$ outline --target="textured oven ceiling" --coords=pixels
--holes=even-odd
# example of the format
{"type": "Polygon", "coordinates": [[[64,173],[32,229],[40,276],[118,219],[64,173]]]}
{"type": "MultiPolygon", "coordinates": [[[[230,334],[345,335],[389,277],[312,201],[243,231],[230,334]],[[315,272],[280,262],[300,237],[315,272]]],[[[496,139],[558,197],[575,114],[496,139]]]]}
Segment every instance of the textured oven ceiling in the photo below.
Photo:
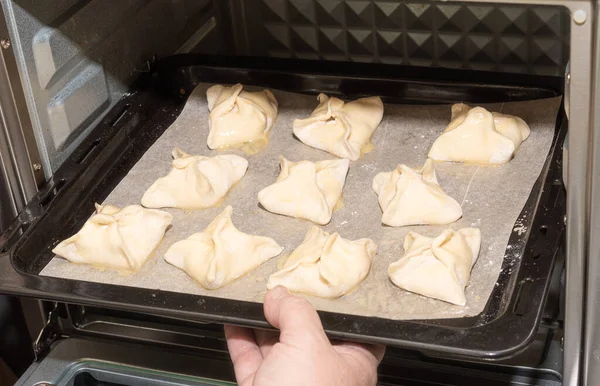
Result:
{"type": "Polygon", "coordinates": [[[427,1],[311,0],[244,0],[237,17],[242,18],[245,29],[238,39],[238,46],[247,44],[248,54],[278,57],[388,63],[425,66],[436,66],[533,74],[562,75],[568,58],[569,14],[563,7],[444,3],[433,4],[427,1]]]}

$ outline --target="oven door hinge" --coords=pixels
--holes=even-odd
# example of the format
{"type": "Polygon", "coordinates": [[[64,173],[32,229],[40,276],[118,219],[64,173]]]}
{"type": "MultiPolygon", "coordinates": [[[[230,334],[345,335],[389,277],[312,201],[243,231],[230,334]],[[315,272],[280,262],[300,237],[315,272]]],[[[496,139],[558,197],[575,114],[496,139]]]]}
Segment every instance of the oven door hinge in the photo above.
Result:
{"type": "Polygon", "coordinates": [[[58,304],[57,302],[52,303],[52,308],[48,314],[47,320],[44,326],[40,332],[34,344],[34,350],[35,360],[38,361],[42,356],[50,347],[56,339],[58,335],[57,328],[58,319],[59,315],[58,304]]]}

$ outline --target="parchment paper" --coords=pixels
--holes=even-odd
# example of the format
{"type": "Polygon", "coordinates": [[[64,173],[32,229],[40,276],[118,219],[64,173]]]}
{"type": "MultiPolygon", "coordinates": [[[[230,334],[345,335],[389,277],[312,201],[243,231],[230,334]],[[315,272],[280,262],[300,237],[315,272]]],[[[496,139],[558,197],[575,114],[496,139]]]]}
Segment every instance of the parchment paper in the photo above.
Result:
{"type": "MultiPolygon", "coordinates": [[[[452,228],[479,227],[482,232],[481,252],[472,272],[470,285],[466,288],[467,306],[461,307],[407,292],[393,285],[387,275],[388,265],[402,256],[404,236],[411,230],[430,236],[437,236],[445,227],[420,226],[397,228],[382,226],[380,209],[376,195],[371,188],[373,177],[379,172],[392,170],[399,163],[421,168],[431,145],[450,120],[450,105],[426,106],[385,104],[384,118],[372,139],[375,149],[358,161],[351,164],[343,194],[344,206],[334,213],[331,223],[323,228],[329,232],[338,231],[344,239],[372,238],[379,247],[369,275],[357,290],[339,299],[327,300],[308,297],[320,310],[393,319],[427,319],[472,316],[481,312],[498,278],[511,232],[528,232],[530,217],[515,223],[541,171],[551,145],[560,98],[541,100],[483,106],[491,110],[520,116],[531,126],[531,136],[522,145],[514,160],[500,167],[484,167],[445,163],[435,165],[438,179],[444,190],[462,204],[464,215],[452,228]]],[[[260,189],[274,182],[280,171],[278,158],[281,154],[294,162],[305,159],[313,161],[336,158],[327,153],[308,147],[292,136],[292,123],[295,118],[307,117],[317,105],[316,97],[273,90],[281,107],[267,148],[258,154],[249,156],[238,150],[229,150],[250,160],[248,172],[229,194],[223,205],[233,205],[233,223],[243,232],[272,237],[285,248],[284,252],[241,279],[220,290],[205,290],[182,271],[166,263],[162,256],[173,243],[205,228],[224,206],[198,211],[167,210],[174,215],[173,224],[155,253],[138,273],[126,276],[110,270],[102,271],[85,266],[72,264],[56,256],[44,269],[41,275],[258,302],[263,300],[269,275],[275,272],[312,226],[310,222],[270,213],[258,206],[257,194],[260,189]]],[[[214,155],[220,152],[207,149],[208,113],[205,92],[209,85],[201,84],[190,97],[183,111],[175,122],[147,152],[104,202],[121,207],[139,203],[144,191],[158,178],[167,174],[171,168],[171,150],[177,145],[190,154],[214,155]]]]}

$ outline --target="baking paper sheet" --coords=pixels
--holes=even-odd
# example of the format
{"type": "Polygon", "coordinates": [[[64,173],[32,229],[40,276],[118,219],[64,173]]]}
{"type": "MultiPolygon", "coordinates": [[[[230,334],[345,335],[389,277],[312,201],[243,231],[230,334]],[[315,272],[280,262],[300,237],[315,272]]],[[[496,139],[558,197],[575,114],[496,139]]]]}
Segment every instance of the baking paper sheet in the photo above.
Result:
{"type": "MultiPolygon", "coordinates": [[[[541,171],[551,145],[560,98],[542,100],[502,104],[484,105],[488,110],[521,116],[531,127],[531,135],[522,145],[514,160],[500,167],[484,167],[445,163],[436,165],[437,177],[444,190],[462,204],[464,215],[452,228],[479,227],[482,233],[481,252],[472,272],[470,285],[466,289],[467,305],[463,307],[428,298],[399,289],[390,282],[387,272],[388,265],[402,256],[404,236],[411,230],[429,236],[437,236],[446,227],[420,226],[394,228],[381,225],[381,212],[376,195],[371,188],[373,177],[379,172],[392,170],[400,163],[421,168],[431,145],[450,120],[450,105],[426,106],[385,104],[384,118],[372,139],[375,149],[358,161],[351,164],[343,194],[344,206],[334,213],[331,223],[323,228],[329,232],[338,231],[343,238],[354,239],[367,237],[373,239],[379,248],[369,275],[357,290],[339,299],[327,300],[309,297],[310,301],[319,309],[333,312],[396,319],[430,319],[472,316],[482,311],[497,280],[512,232],[527,232],[527,222],[515,224],[541,171]]],[[[138,273],[126,276],[110,270],[102,271],[90,267],[72,264],[56,256],[44,269],[42,275],[95,282],[258,302],[263,300],[269,275],[275,272],[294,248],[300,244],[312,224],[307,221],[272,214],[259,207],[257,196],[259,190],[275,181],[280,171],[279,156],[283,155],[292,161],[333,159],[328,153],[308,147],[292,136],[292,123],[295,118],[307,117],[317,105],[317,97],[273,90],[280,108],[268,147],[260,153],[249,156],[238,150],[229,151],[246,157],[249,161],[248,173],[232,190],[221,207],[198,211],[167,209],[173,216],[173,225],[155,253],[138,273]],[[283,253],[227,287],[217,290],[205,290],[182,271],[166,263],[162,256],[173,243],[203,229],[225,206],[233,205],[233,223],[243,232],[272,237],[285,248],[283,253]]],[[[214,155],[220,152],[207,149],[208,113],[205,93],[209,85],[201,84],[189,98],[185,108],[176,121],[148,151],[104,202],[121,207],[139,203],[144,191],[158,178],[167,174],[171,168],[171,151],[177,145],[190,154],[214,155]]]]}

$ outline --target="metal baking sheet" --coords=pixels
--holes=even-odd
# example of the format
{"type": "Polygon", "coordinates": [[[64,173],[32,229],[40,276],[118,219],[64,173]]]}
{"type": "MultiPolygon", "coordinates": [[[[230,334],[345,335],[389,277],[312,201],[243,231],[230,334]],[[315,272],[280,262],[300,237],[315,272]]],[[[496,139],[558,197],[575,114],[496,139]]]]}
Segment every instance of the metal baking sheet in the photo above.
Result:
{"type": "MultiPolygon", "coordinates": [[[[438,180],[447,193],[463,206],[463,218],[450,226],[455,229],[472,226],[482,228],[481,252],[472,272],[470,285],[466,288],[467,306],[461,307],[407,292],[394,286],[387,276],[387,266],[402,256],[404,236],[411,230],[430,236],[438,235],[446,227],[420,226],[397,228],[383,226],[376,194],[371,189],[372,179],[379,172],[392,170],[399,162],[418,168],[424,163],[429,148],[450,120],[450,105],[411,105],[385,104],[384,118],[372,139],[375,149],[356,162],[351,163],[343,194],[344,206],[335,213],[330,224],[323,228],[329,232],[337,231],[344,237],[350,239],[369,237],[379,246],[368,277],[355,291],[339,299],[331,300],[307,297],[319,309],[338,313],[378,317],[397,320],[454,318],[477,315],[482,311],[498,278],[505,255],[512,253],[508,241],[512,232],[528,232],[528,221],[517,220],[546,160],[553,139],[560,98],[482,105],[490,110],[520,116],[531,126],[531,135],[522,145],[514,160],[504,166],[487,168],[478,166],[443,163],[436,165],[438,180]]],[[[272,237],[286,248],[283,253],[227,287],[217,290],[205,290],[182,271],[166,263],[162,256],[173,243],[203,229],[222,210],[224,206],[200,211],[167,210],[174,215],[173,226],[166,234],[162,243],[140,272],[130,275],[73,264],[56,256],[42,271],[40,275],[257,302],[263,302],[268,276],[279,268],[284,260],[301,241],[312,224],[307,221],[272,214],[259,207],[256,196],[259,190],[274,182],[279,173],[279,156],[283,155],[293,161],[330,159],[334,157],[324,152],[306,146],[292,136],[292,123],[295,118],[308,116],[317,104],[315,96],[272,90],[279,101],[279,113],[267,148],[256,155],[247,155],[238,150],[229,150],[250,160],[247,174],[232,190],[222,205],[233,205],[233,222],[241,231],[272,237]]],[[[158,178],[167,174],[171,167],[171,151],[176,145],[191,154],[213,155],[221,153],[207,149],[208,113],[205,93],[210,84],[200,84],[191,95],[183,111],[173,124],[144,155],[104,202],[119,206],[139,203],[144,191],[158,178]]]]}

